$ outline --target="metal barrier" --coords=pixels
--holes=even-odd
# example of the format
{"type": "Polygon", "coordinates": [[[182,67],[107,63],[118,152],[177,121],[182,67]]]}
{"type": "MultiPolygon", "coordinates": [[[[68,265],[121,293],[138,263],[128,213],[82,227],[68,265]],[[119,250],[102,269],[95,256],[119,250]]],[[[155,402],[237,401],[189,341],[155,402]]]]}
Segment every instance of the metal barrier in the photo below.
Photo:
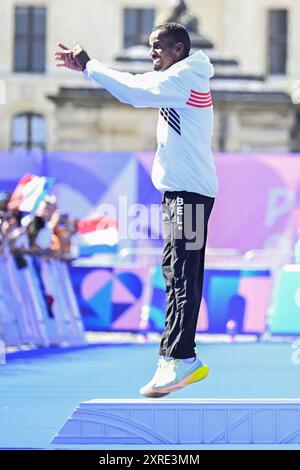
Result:
{"type": "Polygon", "coordinates": [[[37,256],[23,255],[24,266],[18,266],[15,257],[8,253],[0,254],[0,337],[7,346],[20,346],[28,344],[33,344],[38,346],[61,345],[79,345],[85,343],[84,330],[80,314],[70,279],[67,265],[64,261],[57,259],[49,259],[37,256]]]}
{"type": "Polygon", "coordinates": [[[53,304],[53,314],[59,341],[65,341],[70,344],[81,344],[83,339],[84,333],[81,318],[76,299],[70,280],[68,270],[65,264],[57,260],[47,260],[43,259],[41,262],[41,271],[43,280],[48,291],[54,295],[56,300],[53,304]]]}
{"type": "Polygon", "coordinates": [[[7,256],[1,256],[0,259],[0,338],[4,340],[7,345],[12,345],[21,343],[28,332],[27,331],[23,316],[24,312],[24,307],[15,294],[14,286],[11,282],[7,256]]]}

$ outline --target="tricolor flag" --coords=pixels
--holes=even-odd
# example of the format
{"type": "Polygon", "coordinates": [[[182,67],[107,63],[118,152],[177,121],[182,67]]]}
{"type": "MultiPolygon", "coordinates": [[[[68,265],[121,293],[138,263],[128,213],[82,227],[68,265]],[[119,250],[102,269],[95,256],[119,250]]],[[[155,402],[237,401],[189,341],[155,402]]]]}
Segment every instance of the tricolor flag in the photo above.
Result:
{"type": "Polygon", "coordinates": [[[186,104],[196,108],[205,108],[212,107],[213,103],[212,100],[211,92],[209,91],[205,93],[198,92],[194,90],[191,90],[189,98],[186,104]]]}
{"type": "Polygon", "coordinates": [[[92,245],[107,245],[112,246],[118,244],[118,234],[117,221],[107,216],[102,216],[100,217],[79,220],[77,223],[78,235],[79,233],[81,244],[92,245]]]}
{"type": "Polygon", "coordinates": [[[12,210],[18,210],[24,212],[35,212],[38,208],[40,204],[52,188],[54,184],[54,178],[50,177],[41,177],[31,174],[26,174],[19,182],[14,191],[12,195],[8,204],[8,208],[12,210]]]}

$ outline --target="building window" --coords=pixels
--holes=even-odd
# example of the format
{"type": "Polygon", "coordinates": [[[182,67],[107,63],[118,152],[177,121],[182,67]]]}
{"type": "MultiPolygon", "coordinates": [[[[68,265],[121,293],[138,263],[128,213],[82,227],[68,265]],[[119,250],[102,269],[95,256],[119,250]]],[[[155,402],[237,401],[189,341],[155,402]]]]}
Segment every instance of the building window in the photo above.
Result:
{"type": "Polygon", "coordinates": [[[155,9],[129,8],[124,9],[124,47],[127,48],[131,46],[148,43],[148,37],[154,25],[155,13],[155,9]]]}
{"type": "Polygon", "coordinates": [[[12,125],[12,134],[11,145],[12,149],[31,150],[45,150],[46,133],[45,128],[45,118],[41,115],[30,113],[25,113],[17,115],[13,118],[12,125]]]}
{"type": "Polygon", "coordinates": [[[15,27],[14,50],[14,72],[36,72],[41,73],[45,71],[46,34],[46,7],[27,7],[19,6],[15,8],[15,27]]]}
{"type": "Polygon", "coordinates": [[[269,74],[274,75],[282,75],[286,74],[287,55],[288,27],[288,11],[285,9],[278,9],[274,10],[270,10],[268,13],[268,70],[269,74]]]}

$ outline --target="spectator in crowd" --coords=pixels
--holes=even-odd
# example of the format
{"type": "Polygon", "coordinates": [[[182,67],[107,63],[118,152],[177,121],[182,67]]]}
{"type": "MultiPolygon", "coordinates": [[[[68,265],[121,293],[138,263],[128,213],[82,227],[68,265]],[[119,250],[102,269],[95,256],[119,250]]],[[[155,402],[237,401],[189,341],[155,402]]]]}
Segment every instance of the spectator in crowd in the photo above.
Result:
{"type": "MultiPolygon", "coordinates": [[[[54,232],[54,228],[57,223],[59,219],[59,213],[57,210],[56,196],[47,196],[41,203],[34,218],[29,224],[27,229],[30,246],[34,251],[39,252],[42,250],[46,253],[51,254],[52,249],[51,246],[52,239],[54,232]]],[[[56,252],[52,252],[53,256],[56,252]]]]}
{"type": "Polygon", "coordinates": [[[51,245],[52,249],[60,253],[60,255],[64,257],[68,257],[71,255],[72,247],[72,237],[77,233],[77,227],[76,220],[70,218],[68,214],[65,213],[60,215],[58,220],[54,228],[54,230],[51,245]]]}
{"type": "Polygon", "coordinates": [[[22,212],[15,210],[10,211],[8,210],[2,220],[1,229],[2,241],[1,245],[2,251],[6,253],[7,251],[12,252],[18,269],[21,269],[27,266],[27,263],[25,258],[19,250],[28,249],[28,241],[25,230],[21,225],[21,221],[23,216],[22,212]]]}
{"type": "Polygon", "coordinates": [[[45,198],[41,203],[35,215],[26,214],[17,210],[9,210],[8,205],[12,193],[6,193],[0,192],[0,251],[12,252],[16,257],[22,254],[43,255],[49,257],[69,259],[76,257],[78,253],[73,251],[74,237],[77,232],[77,220],[70,217],[67,213],[62,214],[58,213],[56,197],[52,195],[45,198]]]}

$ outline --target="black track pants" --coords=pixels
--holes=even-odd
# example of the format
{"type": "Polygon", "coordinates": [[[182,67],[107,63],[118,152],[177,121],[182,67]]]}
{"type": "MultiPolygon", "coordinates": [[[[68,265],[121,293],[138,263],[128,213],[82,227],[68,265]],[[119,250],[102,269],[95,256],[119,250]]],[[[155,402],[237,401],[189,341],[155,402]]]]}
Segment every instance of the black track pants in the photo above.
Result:
{"type": "Polygon", "coordinates": [[[195,356],[195,335],[202,293],[205,249],[207,234],[207,225],[214,202],[213,198],[190,192],[182,191],[165,191],[163,198],[163,231],[164,243],[162,265],[163,274],[166,286],[166,309],[165,328],[162,336],[159,353],[161,355],[182,359],[189,358],[195,356]]]}

